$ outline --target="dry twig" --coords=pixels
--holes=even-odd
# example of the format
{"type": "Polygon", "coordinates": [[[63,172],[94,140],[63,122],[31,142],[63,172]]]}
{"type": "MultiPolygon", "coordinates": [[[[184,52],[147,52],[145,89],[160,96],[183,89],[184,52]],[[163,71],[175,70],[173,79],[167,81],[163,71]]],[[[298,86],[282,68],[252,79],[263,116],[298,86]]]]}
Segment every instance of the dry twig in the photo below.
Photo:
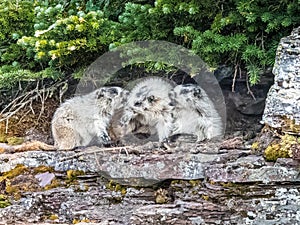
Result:
{"type": "Polygon", "coordinates": [[[232,83],[232,92],[235,92],[235,84],[238,72],[239,64],[236,64],[235,67],[234,75],[232,83]]]}
{"type": "Polygon", "coordinates": [[[246,83],[248,92],[246,93],[250,94],[252,98],[256,101],[256,99],[252,91],[251,90],[249,83],[248,77],[248,73],[246,73],[246,83]]]}
{"type": "Polygon", "coordinates": [[[23,93],[17,97],[4,108],[0,113],[1,115],[0,122],[5,121],[6,121],[6,127],[8,127],[8,120],[18,112],[22,109],[27,106],[29,107],[29,111],[31,111],[35,113],[32,107],[32,103],[36,100],[38,99],[40,100],[42,104],[42,108],[41,110],[38,118],[40,118],[42,113],[43,113],[45,101],[46,101],[48,97],[52,95],[55,91],[59,89],[67,83],[67,81],[62,81],[54,84],[49,87],[46,88],[43,83],[41,89],[38,81],[35,89],[23,93]]]}
{"type": "Polygon", "coordinates": [[[45,143],[38,141],[33,141],[31,142],[26,142],[19,145],[9,145],[4,143],[0,143],[0,152],[3,153],[13,153],[29,151],[43,150],[44,151],[52,151],[56,150],[54,146],[53,145],[49,145],[45,143]]]}

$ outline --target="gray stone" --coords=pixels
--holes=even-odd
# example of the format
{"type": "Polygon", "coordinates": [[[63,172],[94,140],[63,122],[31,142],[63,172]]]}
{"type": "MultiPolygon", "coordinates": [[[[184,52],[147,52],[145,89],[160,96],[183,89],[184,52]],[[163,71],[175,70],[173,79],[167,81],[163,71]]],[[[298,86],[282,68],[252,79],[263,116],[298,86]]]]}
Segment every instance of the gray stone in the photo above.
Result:
{"type": "Polygon", "coordinates": [[[290,124],[295,125],[300,125],[300,27],[295,29],[294,29],[290,36],[282,38],[277,50],[275,64],[273,68],[273,73],[275,76],[274,85],[270,89],[266,100],[266,104],[262,120],[263,123],[275,128],[280,128],[287,131],[300,134],[300,129],[291,129],[290,124]]]}
{"type": "Polygon", "coordinates": [[[57,171],[77,170],[81,170],[87,173],[98,173],[107,178],[118,182],[124,185],[141,186],[149,186],[164,180],[171,179],[181,179],[188,180],[208,178],[217,182],[261,182],[265,183],[279,181],[285,181],[296,182],[300,181],[298,166],[294,167],[271,163],[266,162],[262,156],[256,156],[250,155],[250,150],[234,150],[218,149],[221,143],[216,142],[208,145],[200,144],[183,144],[179,147],[174,148],[168,151],[160,149],[152,149],[148,145],[133,147],[128,147],[125,152],[119,149],[109,151],[96,147],[90,147],[80,152],[65,151],[49,152],[38,151],[9,154],[0,154],[0,172],[5,172],[11,170],[18,164],[22,164],[28,167],[37,167],[41,165],[52,167],[57,171]],[[209,150],[215,148],[215,152],[209,150]]]}
{"type": "MultiPolygon", "coordinates": [[[[87,219],[94,224],[226,224],[291,224],[295,224],[299,221],[300,193],[300,178],[299,163],[291,159],[280,159],[277,163],[266,162],[262,156],[251,155],[250,151],[246,149],[224,149],[221,143],[215,142],[196,144],[181,144],[167,150],[156,147],[155,143],[138,146],[127,147],[126,151],[119,148],[103,149],[95,147],[83,148],[81,152],[67,151],[38,151],[0,154],[0,172],[9,171],[20,163],[29,167],[50,166],[56,169],[53,173],[57,179],[63,181],[66,177],[66,170],[82,170],[86,173],[78,177],[77,183],[65,186],[60,186],[49,190],[23,191],[20,199],[10,201],[12,205],[0,210],[0,223],[11,224],[17,221],[21,224],[71,224],[74,219],[78,221],[87,219]],[[124,185],[122,190],[109,186],[109,181],[102,176],[124,185]],[[159,194],[166,200],[160,204],[155,200],[159,194]],[[52,221],[49,215],[56,215],[57,219],[52,221]],[[164,185],[156,182],[166,182],[164,185]]],[[[30,174],[26,172],[23,177],[30,174]]]]}

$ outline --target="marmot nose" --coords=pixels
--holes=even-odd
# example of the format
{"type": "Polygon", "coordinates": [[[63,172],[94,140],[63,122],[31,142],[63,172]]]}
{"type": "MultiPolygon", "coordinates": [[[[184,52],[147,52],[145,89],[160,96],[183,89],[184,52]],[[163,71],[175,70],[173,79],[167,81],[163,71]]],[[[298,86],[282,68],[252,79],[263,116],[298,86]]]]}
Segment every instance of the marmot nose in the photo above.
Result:
{"type": "Polygon", "coordinates": [[[201,90],[197,88],[197,90],[195,87],[194,91],[193,95],[195,95],[193,96],[199,98],[202,97],[202,95],[201,90]]]}
{"type": "Polygon", "coordinates": [[[169,106],[175,106],[176,104],[176,103],[173,99],[169,104],[169,106]]]}

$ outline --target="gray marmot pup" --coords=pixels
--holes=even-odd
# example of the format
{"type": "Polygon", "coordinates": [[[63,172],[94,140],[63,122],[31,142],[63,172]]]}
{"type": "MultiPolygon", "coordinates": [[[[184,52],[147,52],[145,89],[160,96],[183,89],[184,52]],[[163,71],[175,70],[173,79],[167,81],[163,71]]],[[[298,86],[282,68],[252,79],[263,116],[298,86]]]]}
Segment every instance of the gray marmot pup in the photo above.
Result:
{"type": "Polygon", "coordinates": [[[74,97],[61,104],[54,114],[52,121],[52,132],[56,148],[61,149],[72,149],[76,147],[98,144],[106,144],[110,143],[110,137],[108,134],[108,129],[111,118],[114,112],[123,106],[129,92],[119,87],[102,87],[86,95],[74,97]]]}
{"type": "Polygon", "coordinates": [[[204,90],[197,85],[193,84],[184,84],[182,85],[177,85],[170,93],[170,97],[172,100],[172,105],[174,105],[173,115],[174,119],[174,128],[172,134],[192,134],[197,135],[197,141],[201,141],[205,139],[211,139],[215,137],[221,137],[223,134],[223,125],[222,120],[215,108],[213,103],[204,90]]]}
{"type": "Polygon", "coordinates": [[[172,112],[173,108],[170,104],[171,100],[169,97],[169,92],[173,89],[174,85],[169,81],[159,77],[152,77],[148,78],[145,78],[135,84],[128,97],[126,106],[124,108],[124,113],[121,119],[127,133],[133,133],[139,130],[148,129],[151,135],[157,134],[159,141],[161,142],[168,138],[173,128],[173,123],[172,112]]]}

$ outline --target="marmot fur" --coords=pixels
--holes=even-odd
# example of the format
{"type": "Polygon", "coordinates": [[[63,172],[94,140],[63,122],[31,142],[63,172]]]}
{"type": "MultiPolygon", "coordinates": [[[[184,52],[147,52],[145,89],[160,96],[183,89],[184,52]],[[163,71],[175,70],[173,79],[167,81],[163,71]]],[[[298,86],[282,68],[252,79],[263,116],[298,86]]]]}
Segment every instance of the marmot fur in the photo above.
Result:
{"type": "Polygon", "coordinates": [[[119,87],[102,87],[86,95],[75,97],[68,100],[62,104],[56,111],[52,120],[52,131],[55,146],[59,149],[72,149],[79,146],[109,144],[111,139],[108,133],[108,126],[114,111],[122,107],[126,100],[128,93],[129,92],[119,87]]]}

